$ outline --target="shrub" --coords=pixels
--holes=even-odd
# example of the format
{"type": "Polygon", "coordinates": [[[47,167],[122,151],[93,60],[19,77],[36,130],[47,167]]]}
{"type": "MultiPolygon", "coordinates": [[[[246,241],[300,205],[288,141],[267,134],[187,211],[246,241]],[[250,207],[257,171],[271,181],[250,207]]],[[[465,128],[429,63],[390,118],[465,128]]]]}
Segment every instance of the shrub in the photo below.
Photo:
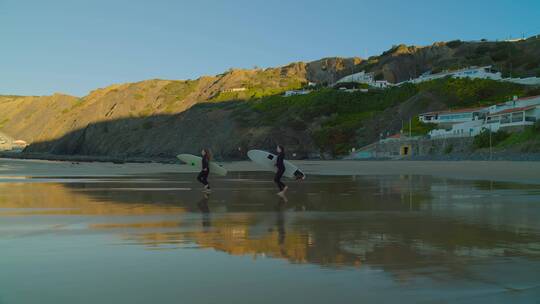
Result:
{"type": "Polygon", "coordinates": [[[415,115],[412,120],[411,123],[411,134],[415,136],[422,135],[420,136],[427,135],[431,130],[439,128],[436,124],[427,123],[424,123],[420,121],[417,115],[415,115]]]}
{"type": "Polygon", "coordinates": [[[491,138],[491,145],[492,147],[496,146],[505,140],[509,137],[510,137],[510,134],[504,131],[500,130],[496,132],[492,132],[488,129],[484,129],[480,134],[475,137],[473,143],[474,147],[478,149],[483,148],[489,148],[490,146],[490,136],[491,138]]]}
{"type": "Polygon", "coordinates": [[[145,121],[143,124],[143,129],[148,130],[152,128],[153,128],[153,122],[151,121],[145,121]]]}
{"type": "Polygon", "coordinates": [[[509,136],[499,143],[498,142],[497,146],[502,148],[509,147],[518,147],[523,152],[536,152],[540,151],[540,122],[536,122],[533,126],[526,127],[523,131],[510,134],[509,136]]]}
{"type": "Polygon", "coordinates": [[[486,105],[503,100],[507,100],[513,96],[522,96],[524,93],[524,87],[517,84],[506,82],[500,82],[492,80],[484,79],[454,78],[446,78],[418,84],[419,91],[428,91],[436,94],[440,96],[444,96],[448,97],[447,105],[454,108],[473,106],[486,105]]]}
{"type": "Polygon", "coordinates": [[[444,149],[444,153],[446,154],[450,154],[453,150],[453,148],[454,148],[452,144],[449,145],[445,147],[447,148],[444,149]]]}
{"type": "Polygon", "coordinates": [[[507,50],[499,50],[491,55],[492,60],[496,62],[507,60],[509,58],[509,54],[507,50]]]}
{"type": "Polygon", "coordinates": [[[538,67],[540,63],[540,62],[536,61],[533,61],[529,62],[525,64],[525,68],[528,70],[532,70],[538,67]]]}
{"type": "Polygon", "coordinates": [[[455,40],[448,42],[447,45],[449,48],[456,48],[462,45],[464,43],[460,40],[455,40]]]}
{"type": "Polygon", "coordinates": [[[487,45],[479,45],[475,50],[475,54],[479,56],[482,56],[486,54],[490,51],[490,47],[487,45]]]}

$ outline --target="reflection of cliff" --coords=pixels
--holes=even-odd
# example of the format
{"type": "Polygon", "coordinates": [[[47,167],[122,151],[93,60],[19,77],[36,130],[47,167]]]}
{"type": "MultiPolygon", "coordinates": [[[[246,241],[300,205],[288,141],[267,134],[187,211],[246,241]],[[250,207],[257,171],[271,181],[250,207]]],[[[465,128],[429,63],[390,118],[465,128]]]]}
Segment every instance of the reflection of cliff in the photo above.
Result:
{"type": "MultiPolygon", "coordinates": [[[[255,257],[261,255],[286,259],[292,262],[305,263],[309,262],[306,257],[307,248],[309,244],[309,237],[307,233],[300,231],[285,231],[284,223],[279,220],[279,215],[274,223],[263,223],[254,215],[246,214],[216,219],[212,219],[212,229],[204,229],[204,222],[196,227],[188,227],[179,225],[180,229],[129,234],[124,236],[129,240],[152,247],[158,247],[162,245],[185,244],[193,241],[201,248],[210,248],[228,253],[232,255],[251,255],[255,257]],[[257,226],[263,224],[263,232],[258,231],[257,226]]],[[[119,228],[117,227],[105,227],[101,225],[99,228],[119,228]]],[[[157,227],[159,223],[154,223],[153,228],[157,227]]],[[[203,221],[205,215],[201,214],[203,221]]],[[[121,227],[126,228],[126,224],[121,227]]]]}
{"type": "Polygon", "coordinates": [[[139,200],[139,203],[128,204],[106,200],[95,199],[80,192],[71,191],[64,184],[50,183],[45,184],[37,183],[21,183],[17,184],[9,183],[0,183],[0,204],[2,208],[8,208],[12,209],[0,213],[2,216],[11,215],[45,214],[66,215],[116,215],[120,214],[133,215],[163,214],[173,212],[184,212],[183,208],[176,206],[170,206],[155,204],[146,204],[144,200],[139,200]]]}
{"type": "Polygon", "coordinates": [[[218,228],[209,233],[193,232],[185,235],[186,238],[196,241],[198,245],[204,248],[211,248],[229,253],[233,255],[264,255],[277,258],[284,258],[292,262],[309,262],[306,256],[308,240],[308,236],[297,231],[288,232],[286,238],[282,238],[278,230],[271,230],[265,235],[259,238],[253,238],[249,233],[249,227],[226,227],[220,226],[225,223],[218,223],[218,228]]]}
{"type": "Polygon", "coordinates": [[[540,246],[540,238],[533,234],[529,235],[494,229],[480,224],[474,225],[428,216],[404,216],[397,214],[383,214],[366,216],[336,217],[308,217],[295,213],[286,213],[287,221],[280,227],[279,213],[269,217],[277,216],[275,222],[265,221],[256,215],[247,214],[212,221],[212,230],[203,230],[199,227],[183,227],[182,231],[139,233],[130,234],[127,238],[138,243],[153,247],[158,247],[164,244],[182,244],[194,242],[201,248],[210,248],[234,255],[251,255],[255,257],[259,255],[285,259],[294,263],[310,263],[332,267],[368,265],[372,267],[380,267],[388,271],[396,272],[435,266],[448,273],[462,271],[463,264],[450,262],[463,259],[502,256],[524,256],[532,258],[540,257],[531,247],[540,246]],[[266,229],[258,229],[262,224],[266,229]],[[507,244],[503,249],[500,244],[507,244]]]}

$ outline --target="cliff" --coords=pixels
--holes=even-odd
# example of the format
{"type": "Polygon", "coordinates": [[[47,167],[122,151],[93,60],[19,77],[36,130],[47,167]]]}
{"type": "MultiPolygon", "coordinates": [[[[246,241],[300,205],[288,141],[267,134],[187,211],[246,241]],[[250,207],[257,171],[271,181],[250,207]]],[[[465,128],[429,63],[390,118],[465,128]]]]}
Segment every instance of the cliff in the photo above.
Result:
{"type": "Polygon", "coordinates": [[[454,41],[423,47],[399,45],[378,56],[367,58],[326,58],[308,63],[298,62],[280,67],[263,69],[232,69],[216,76],[204,76],[194,80],[148,80],[134,83],[118,84],[95,90],[81,98],[59,94],[48,96],[0,96],[0,131],[11,137],[24,140],[31,144],[26,151],[60,154],[102,155],[120,157],[172,157],[180,152],[195,153],[202,147],[210,147],[219,158],[242,158],[246,149],[255,147],[270,148],[278,142],[288,146],[301,157],[316,153],[339,155],[351,147],[357,147],[378,139],[381,134],[399,131],[403,122],[423,111],[470,105],[480,101],[501,101],[516,95],[522,96],[533,94],[532,89],[517,85],[504,83],[444,79],[430,84],[405,86],[384,91],[375,91],[368,93],[345,93],[329,89],[320,89],[308,95],[285,98],[279,95],[285,91],[304,87],[310,82],[321,84],[332,83],[346,75],[364,70],[375,74],[377,78],[397,83],[425,72],[456,68],[470,65],[490,64],[504,73],[519,76],[540,75],[540,39],[532,38],[518,42],[468,42],[454,41]]]}

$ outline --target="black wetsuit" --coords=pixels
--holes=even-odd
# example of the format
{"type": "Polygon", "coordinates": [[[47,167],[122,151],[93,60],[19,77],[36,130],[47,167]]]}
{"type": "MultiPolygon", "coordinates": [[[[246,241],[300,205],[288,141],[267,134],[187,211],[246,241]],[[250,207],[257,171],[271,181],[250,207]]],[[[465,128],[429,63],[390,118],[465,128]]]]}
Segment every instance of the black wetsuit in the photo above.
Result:
{"type": "Polygon", "coordinates": [[[202,158],[202,169],[198,176],[197,175],[197,180],[209,188],[209,184],[207,180],[208,176],[210,172],[209,167],[209,160],[207,155],[204,155],[202,158]]]}
{"type": "Polygon", "coordinates": [[[280,191],[281,191],[285,188],[285,184],[281,181],[281,179],[285,171],[284,160],[284,153],[282,152],[281,151],[278,155],[276,162],[277,171],[274,178],[274,182],[278,185],[280,191]]]}

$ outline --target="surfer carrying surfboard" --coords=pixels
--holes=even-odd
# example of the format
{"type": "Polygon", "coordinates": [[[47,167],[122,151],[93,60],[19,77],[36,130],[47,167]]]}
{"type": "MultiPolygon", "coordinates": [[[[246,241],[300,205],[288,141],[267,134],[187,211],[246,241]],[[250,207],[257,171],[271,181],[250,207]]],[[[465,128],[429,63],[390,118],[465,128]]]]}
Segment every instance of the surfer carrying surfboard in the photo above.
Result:
{"type": "Polygon", "coordinates": [[[285,169],[284,159],[285,155],[284,148],[281,144],[276,147],[277,157],[275,165],[277,167],[277,171],[274,178],[274,181],[277,185],[280,191],[278,194],[281,195],[285,193],[285,192],[288,188],[281,180],[282,177],[285,172],[286,168],[285,169]]]}
{"type": "Polygon", "coordinates": [[[210,188],[207,178],[208,179],[210,172],[209,166],[210,160],[210,155],[209,150],[205,148],[201,152],[202,155],[201,170],[197,177],[197,180],[204,185],[204,190],[209,192],[210,188]]]}

